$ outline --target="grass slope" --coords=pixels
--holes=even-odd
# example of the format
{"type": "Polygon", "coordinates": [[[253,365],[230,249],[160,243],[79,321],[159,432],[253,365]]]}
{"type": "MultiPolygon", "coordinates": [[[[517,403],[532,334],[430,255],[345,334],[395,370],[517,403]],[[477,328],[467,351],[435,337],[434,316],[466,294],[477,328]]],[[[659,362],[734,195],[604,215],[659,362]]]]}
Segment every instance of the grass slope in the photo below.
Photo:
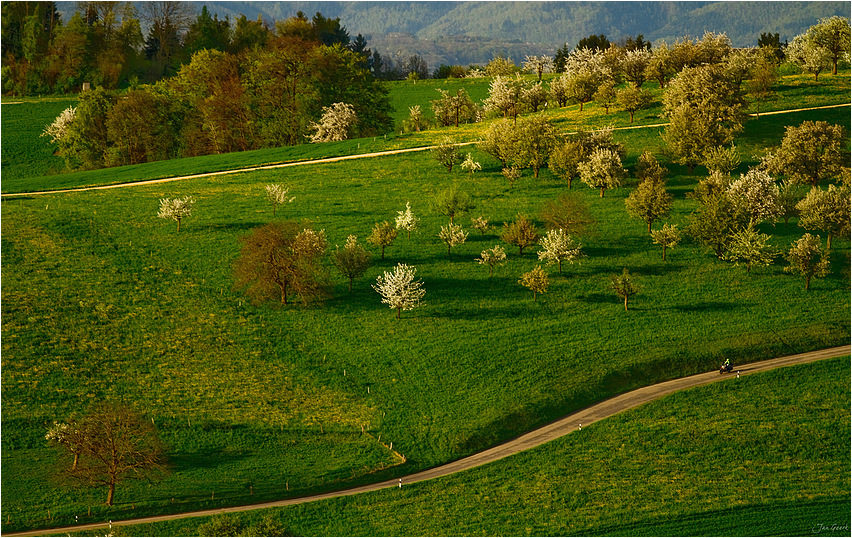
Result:
{"type": "MultiPolygon", "coordinates": [[[[552,288],[536,302],[516,281],[539,262],[532,251],[521,257],[511,248],[509,264],[489,273],[473,261],[480,251],[499,243],[496,230],[481,238],[476,232],[450,256],[435,235],[447,219],[428,212],[429,199],[454,182],[471,193],[478,206],[471,216],[486,215],[498,226],[523,212],[535,218],[542,206],[566,191],[546,170],[537,182],[527,175],[510,191],[496,162],[473,149],[484,170],[471,180],[462,172],[447,173],[426,153],[210,177],[128,189],[3,199],[2,251],[3,487],[16,494],[2,496],[3,531],[82,522],[236,504],[306,493],[410,472],[460,457],[612,394],[660,380],[712,369],[727,355],[743,362],[849,342],[849,241],[836,241],[832,255],[833,273],[805,292],[802,280],[782,273],[783,262],[747,273],[686,244],[672,251],[664,264],[642,223],[628,218],[623,205],[631,187],[608,191],[604,199],[581,184],[572,189],[579,202],[587,205],[599,224],[581,239],[588,258],[558,276],[551,267],[552,288]],[[278,217],[306,220],[325,230],[333,246],[354,233],[363,241],[375,222],[392,219],[408,200],[421,220],[421,232],[397,240],[349,294],[344,279],[333,276],[333,297],[322,306],[254,307],[232,288],[231,263],[238,253],[240,236],[273,218],[263,190],[268,183],[286,183],[297,198],[278,217]],[[141,403],[169,445],[174,471],[162,484],[121,484],[114,509],[101,506],[104,491],[75,492],[49,480],[57,463],[44,442],[45,428],[103,397],[141,403]],[[427,291],[425,306],[397,320],[368,285],[400,261],[415,265],[427,291]],[[625,267],[638,276],[644,290],[627,313],[607,287],[609,276],[625,267]],[[177,234],[174,223],[156,219],[159,198],[195,195],[197,208],[177,234]]],[[[780,142],[782,124],[820,117],[848,126],[849,113],[842,109],[762,118],[749,123],[740,143],[746,160],[762,146],[780,142]]],[[[699,179],[673,166],[669,186],[676,199],[670,222],[683,224],[695,203],[685,197],[699,179]]],[[[661,147],[656,131],[621,131],[631,168],[642,150],[661,147]]],[[[764,226],[780,250],[802,234],[793,220],[789,228],[764,226]]]]}
{"type": "MultiPolygon", "coordinates": [[[[850,523],[849,356],[738,378],[733,376],[712,385],[680,392],[592,425],[533,450],[458,475],[367,494],[288,507],[213,517],[236,528],[246,527],[264,519],[275,520],[298,536],[543,536],[548,535],[631,536],[847,536],[850,523]]],[[[178,521],[121,527],[118,535],[179,536],[194,535],[209,518],[195,518],[178,521]]]]}

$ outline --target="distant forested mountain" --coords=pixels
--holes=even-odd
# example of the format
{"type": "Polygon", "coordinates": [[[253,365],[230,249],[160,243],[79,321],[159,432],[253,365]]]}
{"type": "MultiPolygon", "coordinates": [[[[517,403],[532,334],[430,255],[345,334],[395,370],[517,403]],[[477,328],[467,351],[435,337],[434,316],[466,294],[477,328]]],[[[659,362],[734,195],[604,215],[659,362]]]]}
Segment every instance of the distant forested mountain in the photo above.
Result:
{"type": "Polygon", "coordinates": [[[589,2],[379,2],[365,1],[343,2],[278,2],[246,1],[242,2],[207,2],[208,9],[221,15],[242,14],[255,19],[259,16],[272,20],[287,18],[300,11],[310,16],[319,11],[326,17],[339,18],[352,37],[360,33],[368,38],[369,46],[387,56],[421,54],[433,68],[442,63],[453,64],[485,63],[496,54],[504,54],[519,62],[525,54],[552,53],[566,42],[571,48],[589,34],[604,34],[613,41],[642,33],[651,42],[662,40],[670,42],[685,35],[700,36],[706,31],[725,32],[736,47],[756,45],[761,32],[778,33],[782,42],[802,33],[820,18],[838,15],[850,17],[850,2],[734,2],[730,1],[648,2],[644,1],[626,2],[609,1],[589,2]]]}
{"type": "MultiPolygon", "coordinates": [[[[604,34],[612,41],[642,33],[647,41],[672,41],[685,35],[700,37],[706,31],[725,32],[735,46],[755,46],[761,32],[778,33],[782,42],[789,41],[822,18],[837,15],[850,17],[850,2],[716,1],[657,2],[653,1],[529,2],[480,1],[476,2],[441,1],[428,2],[360,1],[339,2],[313,1],[204,1],[195,2],[199,10],[204,4],[221,18],[243,15],[255,21],[259,17],[270,23],[292,17],[300,10],[309,17],[318,12],[329,18],[338,18],[353,39],[359,33],[368,39],[368,46],[387,57],[421,54],[431,67],[445,64],[485,63],[497,54],[504,54],[519,62],[525,54],[550,54],[566,43],[571,49],[583,38],[593,34],[604,34]]],[[[70,4],[72,13],[75,2],[59,2],[61,12],[64,4],[70,4]]]]}

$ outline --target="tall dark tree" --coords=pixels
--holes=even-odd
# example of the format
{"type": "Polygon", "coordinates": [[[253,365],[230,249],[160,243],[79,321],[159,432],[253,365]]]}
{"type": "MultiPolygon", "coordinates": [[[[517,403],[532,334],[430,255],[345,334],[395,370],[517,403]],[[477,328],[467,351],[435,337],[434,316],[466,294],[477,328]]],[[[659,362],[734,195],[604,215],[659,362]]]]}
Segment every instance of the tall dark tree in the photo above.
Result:
{"type": "Polygon", "coordinates": [[[567,59],[570,54],[571,53],[566,42],[563,46],[558,49],[554,58],[553,64],[554,72],[559,73],[565,72],[566,67],[567,59]]]}
{"type": "Polygon", "coordinates": [[[610,42],[604,34],[595,35],[593,34],[580,40],[576,48],[577,49],[585,48],[592,50],[606,51],[610,46],[610,42]]]}
{"type": "Polygon", "coordinates": [[[205,49],[225,51],[229,50],[230,42],[230,23],[228,18],[221,21],[218,19],[218,15],[210,16],[206,4],[195,21],[190,25],[185,38],[185,47],[187,54],[191,55],[201,50],[205,49]]]}

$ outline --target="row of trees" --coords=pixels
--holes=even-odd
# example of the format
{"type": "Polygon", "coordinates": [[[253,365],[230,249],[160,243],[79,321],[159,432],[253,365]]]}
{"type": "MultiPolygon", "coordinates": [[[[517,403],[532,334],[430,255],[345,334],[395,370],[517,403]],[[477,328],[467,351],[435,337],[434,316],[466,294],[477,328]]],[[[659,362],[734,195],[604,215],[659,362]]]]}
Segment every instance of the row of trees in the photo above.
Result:
{"type": "Polygon", "coordinates": [[[86,169],[139,163],[182,156],[194,156],[296,144],[308,141],[311,134],[323,134],[317,140],[334,139],[339,130],[329,130],[320,119],[328,109],[336,108],[334,116],[347,115],[342,137],[354,134],[364,136],[386,132],[392,125],[387,93],[365,68],[360,56],[338,45],[330,46],[293,37],[279,36],[268,40],[265,47],[252,49],[239,57],[230,53],[206,49],[196,53],[188,64],[181,67],[176,76],[153,85],[144,85],[120,94],[100,88],[82,93],[77,107],[65,111],[45,131],[70,169],[86,169]]]}

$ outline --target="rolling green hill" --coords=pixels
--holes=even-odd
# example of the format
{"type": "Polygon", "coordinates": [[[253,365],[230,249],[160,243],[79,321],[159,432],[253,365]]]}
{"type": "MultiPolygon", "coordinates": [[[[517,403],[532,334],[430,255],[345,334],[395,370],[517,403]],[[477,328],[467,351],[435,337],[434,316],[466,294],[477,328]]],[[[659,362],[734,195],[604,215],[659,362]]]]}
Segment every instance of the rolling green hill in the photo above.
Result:
{"type": "MultiPolygon", "coordinates": [[[[849,342],[849,239],[836,239],[831,255],[832,273],[805,291],[802,279],[783,273],[784,261],[750,271],[721,262],[692,243],[680,244],[664,263],[641,222],[628,217],[623,203],[636,181],[599,197],[597,191],[575,183],[570,195],[595,218],[596,225],[579,236],[588,257],[559,275],[550,267],[551,289],[536,301],[518,283],[519,275],[540,264],[535,252],[508,249],[509,261],[492,276],[473,260],[484,249],[499,244],[500,226],[526,213],[543,229],[542,207],[566,193],[565,183],[544,170],[538,181],[527,174],[510,189],[497,162],[472,146],[471,154],[484,168],[471,177],[457,169],[449,173],[426,152],[213,176],[109,190],[3,198],[2,377],[2,531],[124,518],[278,499],[401,475],[456,459],[606,397],[657,381],[715,368],[725,356],[743,362],[849,342]],[[377,221],[392,220],[408,201],[421,219],[420,232],[397,240],[349,293],[346,280],[331,272],[332,297],[320,305],[254,306],[233,285],[232,265],[247,231],[280,218],[307,221],[325,232],[333,249],[353,233],[362,242],[377,221]],[[120,485],[115,508],[104,507],[102,489],[72,490],[53,478],[60,461],[44,441],[45,429],[55,420],[65,420],[100,398],[134,403],[157,427],[168,447],[173,473],[156,485],[140,482],[120,485]],[[471,194],[477,209],[456,221],[469,228],[469,217],[487,216],[497,229],[476,233],[449,254],[436,235],[448,220],[429,209],[434,194],[454,184],[471,194]],[[427,291],[425,305],[397,319],[370,287],[378,275],[402,262],[416,266],[427,291]],[[197,208],[180,230],[156,217],[161,197],[195,196],[197,208]],[[628,313],[608,287],[610,276],[626,267],[638,277],[643,289],[628,313]],[[297,199],[274,218],[263,186],[274,183],[286,184],[297,199]]],[[[700,178],[667,161],[657,127],[616,132],[627,149],[626,166],[633,171],[640,152],[649,150],[671,169],[668,187],[676,201],[669,222],[683,227],[697,202],[688,196],[700,178]]],[[[819,119],[849,127],[849,107],[766,116],[749,122],[738,140],[744,171],[783,136],[784,126],[819,119]]],[[[837,76],[784,78],[775,105],[848,98],[849,72],[837,76]]],[[[475,141],[486,123],[386,140],[358,140],[288,149],[288,159],[356,150],[360,144],[424,144],[446,134],[475,141]]],[[[628,121],[588,105],[581,114],[576,106],[547,112],[563,130],[628,121]]],[[[804,233],[792,219],[789,227],[762,225],[779,252],[804,233]]],[[[119,173],[142,175],[141,168],[97,170],[97,182],[108,183],[119,173]]],[[[158,175],[200,164],[203,160],[156,163],[158,175]]],[[[394,102],[411,103],[423,97],[397,95],[394,102]]],[[[652,108],[641,122],[658,121],[652,108]]],[[[400,93],[422,86],[398,84],[400,93]]]]}

